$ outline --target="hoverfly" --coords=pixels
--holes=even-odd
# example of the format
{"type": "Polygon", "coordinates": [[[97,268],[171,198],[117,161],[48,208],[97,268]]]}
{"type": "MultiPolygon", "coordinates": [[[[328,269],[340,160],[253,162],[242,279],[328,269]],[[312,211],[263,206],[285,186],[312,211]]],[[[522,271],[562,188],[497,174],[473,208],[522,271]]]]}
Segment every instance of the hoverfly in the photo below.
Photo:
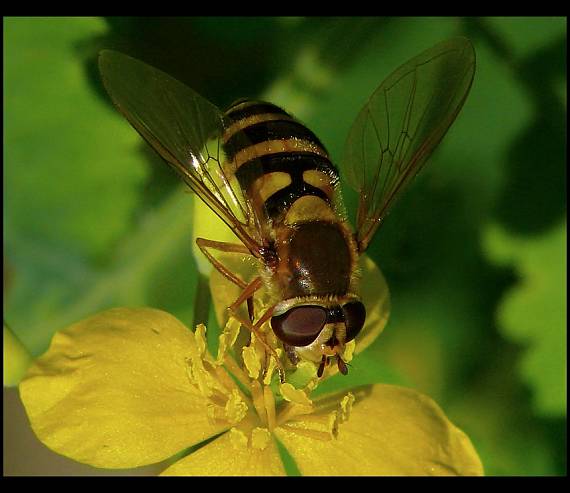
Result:
{"type": "MultiPolygon", "coordinates": [[[[325,147],[315,134],[283,109],[271,103],[244,99],[234,103],[224,112],[188,87],[161,71],[121,53],[105,50],[100,55],[99,64],[105,86],[114,103],[136,130],[226,224],[240,240],[239,244],[225,243],[199,238],[197,244],[208,259],[223,276],[241,288],[241,294],[229,308],[237,317],[237,308],[247,302],[249,319],[238,319],[263,341],[260,329],[267,320],[294,365],[299,362],[299,354],[318,363],[317,375],[321,377],[326,366],[335,361],[340,373],[347,374],[346,362],[341,358],[345,345],[359,334],[365,322],[366,310],[358,295],[357,261],[367,248],[396,198],[419,171],[443,137],[463,106],[471,86],[475,69],[475,54],[471,42],[465,38],[454,38],[440,43],[416,56],[395,70],[373,93],[358,115],[348,135],[341,167],[344,177],[359,196],[355,232],[350,225],[343,206],[339,183],[339,170],[330,160],[325,147]],[[248,284],[212,255],[211,250],[252,255],[259,263],[259,274],[248,284]],[[256,319],[253,312],[253,296],[264,286],[270,297],[269,307],[256,319]]],[[[283,369],[273,348],[264,343],[276,359],[283,382],[283,369]]]]}

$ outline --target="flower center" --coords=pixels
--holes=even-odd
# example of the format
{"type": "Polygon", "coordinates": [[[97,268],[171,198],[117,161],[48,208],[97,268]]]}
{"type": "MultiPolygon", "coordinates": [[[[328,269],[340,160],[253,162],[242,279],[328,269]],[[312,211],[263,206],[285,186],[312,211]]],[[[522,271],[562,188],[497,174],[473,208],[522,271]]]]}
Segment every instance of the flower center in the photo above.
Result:
{"type": "MultiPolygon", "coordinates": [[[[220,336],[217,358],[213,357],[207,350],[204,325],[198,325],[194,334],[196,345],[190,356],[188,368],[190,384],[206,399],[209,420],[223,421],[230,425],[232,443],[237,446],[246,446],[262,449],[266,447],[271,434],[276,427],[282,427],[299,434],[321,440],[330,440],[337,437],[340,424],[348,419],[354,396],[350,393],[334,405],[318,409],[309,396],[320,380],[315,374],[314,362],[300,362],[294,375],[301,382],[300,389],[290,382],[280,383],[276,375],[277,364],[272,355],[268,354],[264,344],[252,333],[249,345],[241,348],[234,347],[240,330],[240,323],[231,317],[220,336]],[[236,357],[242,364],[238,364],[236,357]]],[[[277,341],[267,338],[280,358],[284,354],[277,341]]]]}

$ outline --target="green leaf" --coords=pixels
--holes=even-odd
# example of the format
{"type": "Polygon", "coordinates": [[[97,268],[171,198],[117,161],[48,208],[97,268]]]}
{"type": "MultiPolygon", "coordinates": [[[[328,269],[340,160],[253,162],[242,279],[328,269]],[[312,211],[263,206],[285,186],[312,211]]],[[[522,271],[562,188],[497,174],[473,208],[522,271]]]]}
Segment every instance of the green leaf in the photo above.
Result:
{"type": "Polygon", "coordinates": [[[498,33],[509,46],[516,58],[522,58],[532,53],[557,37],[566,37],[567,18],[563,17],[546,17],[493,17],[485,19],[488,25],[498,33]]]}
{"type": "Polygon", "coordinates": [[[99,275],[95,268],[130,225],[134,206],[138,203],[147,168],[136,152],[141,141],[109,104],[100,99],[89,85],[86,58],[96,56],[95,45],[89,50],[89,42],[104,35],[107,30],[102,20],[94,18],[6,18],[4,25],[4,106],[4,237],[6,257],[13,273],[13,283],[6,303],[7,319],[33,353],[43,350],[56,327],[50,325],[48,320],[64,316],[65,310],[96,282],[99,275]]]}
{"type": "Polygon", "coordinates": [[[117,111],[97,96],[87,79],[86,62],[78,49],[107,33],[103,20],[90,18],[8,18],[5,23],[5,64],[4,235],[7,263],[13,275],[6,301],[6,318],[33,355],[44,351],[54,331],[105,308],[124,305],[148,305],[170,311],[188,323],[192,320],[192,300],[196,273],[190,251],[189,197],[179,191],[159,207],[139,215],[137,224],[133,227],[134,211],[142,199],[147,166],[140,153],[143,143],[117,111]]]}
{"type": "Polygon", "coordinates": [[[123,232],[129,221],[134,203],[138,201],[141,183],[145,178],[145,167],[135,152],[139,139],[107,104],[101,100],[89,86],[84,58],[78,48],[83,43],[106,32],[105,25],[99,18],[7,18],[4,24],[4,63],[5,139],[4,152],[5,172],[4,203],[5,235],[9,249],[18,250],[20,242],[32,242],[39,238],[48,244],[63,246],[71,253],[93,258],[104,254],[123,232]]]}
{"type": "Polygon", "coordinates": [[[174,193],[159,207],[148,212],[141,220],[139,226],[122,245],[110,267],[101,273],[91,275],[88,285],[83,285],[79,292],[56,310],[44,310],[36,304],[32,305],[37,315],[44,312],[45,318],[36,317],[33,325],[25,328],[24,334],[33,351],[38,354],[44,350],[53,332],[106,308],[122,306],[148,306],[162,309],[175,315],[190,326],[193,319],[193,304],[198,274],[191,252],[191,228],[193,199],[179,189],[178,193],[174,193]]]}
{"type": "Polygon", "coordinates": [[[497,313],[499,328],[505,337],[524,346],[526,349],[520,362],[519,371],[521,378],[530,385],[534,393],[534,405],[537,412],[543,415],[552,417],[564,415],[566,408],[566,318],[567,314],[566,297],[566,224],[564,223],[538,237],[523,237],[510,233],[497,225],[490,225],[485,234],[485,245],[489,258],[499,264],[513,266],[520,278],[519,282],[505,294],[497,313]]]}

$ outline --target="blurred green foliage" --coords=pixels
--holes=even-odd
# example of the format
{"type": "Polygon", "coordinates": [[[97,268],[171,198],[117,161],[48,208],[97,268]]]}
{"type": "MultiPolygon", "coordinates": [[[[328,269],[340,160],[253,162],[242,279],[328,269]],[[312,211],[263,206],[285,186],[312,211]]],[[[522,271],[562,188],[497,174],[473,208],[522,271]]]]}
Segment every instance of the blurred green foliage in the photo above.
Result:
{"type": "MultiPolygon", "coordinates": [[[[165,309],[191,326],[198,277],[190,246],[192,198],[112,107],[103,90],[96,68],[96,53],[103,48],[116,48],[169,72],[221,107],[243,96],[265,96],[293,111],[322,139],[334,158],[339,159],[348,129],[364,101],[389,72],[415,54],[449,36],[464,34],[474,41],[478,59],[474,85],[464,109],[427,168],[396,205],[368,251],[387,277],[392,297],[392,314],[384,334],[360,356],[362,367],[382,380],[403,382],[432,396],[458,426],[467,432],[481,456],[488,475],[563,475],[566,468],[566,18],[5,18],[4,23],[4,185],[5,317],[20,340],[36,356],[46,349],[54,330],[108,307],[145,305],[165,309]]],[[[347,203],[354,205],[354,194],[347,190],[347,203]]]]}
{"type": "Polygon", "coordinates": [[[565,413],[567,396],[566,391],[566,300],[567,296],[566,283],[566,225],[565,222],[547,233],[529,238],[511,235],[495,225],[490,225],[484,238],[490,258],[500,264],[513,265],[520,281],[505,293],[498,308],[497,319],[499,330],[506,338],[527,346],[525,354],[519,362],[519,372],[522,379],[528,382],[532,389],[535,409],[537,413],[548,416],[557,416],[565,413]]]}

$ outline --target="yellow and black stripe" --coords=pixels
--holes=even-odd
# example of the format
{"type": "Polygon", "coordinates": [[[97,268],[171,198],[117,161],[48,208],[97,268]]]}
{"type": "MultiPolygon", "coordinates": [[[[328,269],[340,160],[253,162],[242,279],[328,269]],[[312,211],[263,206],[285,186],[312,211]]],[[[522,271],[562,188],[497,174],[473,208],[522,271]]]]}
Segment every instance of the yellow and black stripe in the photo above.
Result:
{"type": "Polygon", "coordinates": [[[302,197],[311,196],[318,197],[332,207],[334,200],[333,196],[339,179],[339,172],[329,159],[326,149],[314,133],[281,108],[270,103],[250,100],[240,100],[233,104],[226,112],[229,122],[223,138],[223,147],[227,158],[231,161],[241,188],[251,195],[255,192],[260,196],[268,216],[274,220],[284,217],[295,202],[302,197]]]}

